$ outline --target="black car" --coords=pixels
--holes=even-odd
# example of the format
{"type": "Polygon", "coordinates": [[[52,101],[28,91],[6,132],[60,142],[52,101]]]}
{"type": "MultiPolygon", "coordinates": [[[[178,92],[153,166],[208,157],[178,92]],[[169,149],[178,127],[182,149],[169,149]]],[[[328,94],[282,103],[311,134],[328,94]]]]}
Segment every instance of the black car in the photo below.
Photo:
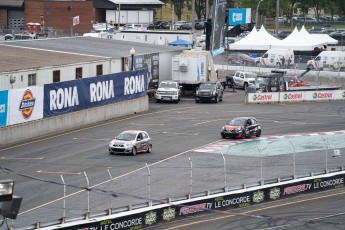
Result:
{"type": "Polygon", "coordinates": [[[169,22],[163,21],[156,21],[158,22],[154,22],[154,23],[149,25],[147,28],[148,30],[163,29],[170,29],[170,25],[169,22]]]}
{"type": "Polygon", "coordinates": [[[203,21],[198,21],[200,22],[196,22],[194,27],[196,30],[200,30],[205,29],[205,23],[207,22],[203,21]]]}
{"type": "Polygon", "coordinates": [[[195,93],[195,102],[198,103],[201,101],[205,101],[217,103],[218,101],[222,101],[224,88],[223,87],[221,83],[221,82],[216,81],[218,82],[204,82],[200,84],[195,93]]]}
{"type": "Polygon", "coordinates": [[[222,138],[240,138],[244,139],[245,138],[249,138],[254,136],[259,137],[261,136],[261,127],[259,123],[256,118],[252,117],[238,117],[233,119],[228,123],[224,126],[223,126],[221,130],[221,134],[222,138]]]}

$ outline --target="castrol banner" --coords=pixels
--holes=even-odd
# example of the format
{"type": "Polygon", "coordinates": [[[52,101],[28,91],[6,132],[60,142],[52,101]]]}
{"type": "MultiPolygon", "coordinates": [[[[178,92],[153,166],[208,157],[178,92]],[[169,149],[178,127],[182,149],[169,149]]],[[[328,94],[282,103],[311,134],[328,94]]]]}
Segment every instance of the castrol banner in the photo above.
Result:
{"type": "Polygon", "coordinates": [[[301,101],[305,100],[305,92],[303,91],[299,91],[295,92],[281,92],[280,94],[279,101],[282,102],[294,102],[301,101]]]}
{"type": "Polygon", "coordinates": [[[269,92],[271,93],[249,93],[248,96],[248,103],[261,103],[278,102],[279,100],[279,93],[273,92],[269,92]]]}
{"type": "Polygon", "coordinates": [[[7,125],[12,125],[26,122],[41,119],[43,118],[43,100],[44,90],[43,86],[35,86],[21,89],[13,89],[9,90],[8,107],[8,121],[7,125]]]}
{"type": "Polygon", "coordinates": [[[323,91],[306,91],[305,94],[305,100],[310,101],[314,101],[331,100],[336,99],[335,97],[336,93],[335,92],[337,91],[325,91],[321,90],[323,91]]]}

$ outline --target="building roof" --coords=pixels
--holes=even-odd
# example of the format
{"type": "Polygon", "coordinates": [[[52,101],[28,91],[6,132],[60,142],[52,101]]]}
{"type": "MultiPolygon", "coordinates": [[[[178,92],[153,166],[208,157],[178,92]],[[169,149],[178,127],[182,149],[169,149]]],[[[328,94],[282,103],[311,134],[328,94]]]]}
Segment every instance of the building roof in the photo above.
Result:
{"type": "Polygon", "coordinates": [[[75,63],[80,63],[85,62],[98,61],[107,58],[103,58],[96,56],[92,56],[73,54],[66,53],[53,51],[48,51],[26,48],[10,46],[3,42],[0,46],[0,53],[3,55],[0,55],[0,72],[10,72],[17,71],[25,69],[32,69],[45,67],[50,66],[50,67],[63,65],[75,63]]]}
{"type": "Polygon", "coordinates": [[[130,51],[132,47],[136,50],[136,55],[172,51],[184,50],[186,48],[161,45],[157,45],[140,43],[101,38],[83,37],[71,37],[73,38],[68,38],[24,40],[5,41],[0,44],[0,53],[5,55],[0,55],[0,72],[13,71],[25,69],[59,65],[93,61],[111,58],[120,58],[130,56],[130,51]]]}
{"type": "Polygon", "coordinates": [[[19,8],[23,7],[23,4],[24,0],[0,0],[0,7],[12,7],[19,8]]]}

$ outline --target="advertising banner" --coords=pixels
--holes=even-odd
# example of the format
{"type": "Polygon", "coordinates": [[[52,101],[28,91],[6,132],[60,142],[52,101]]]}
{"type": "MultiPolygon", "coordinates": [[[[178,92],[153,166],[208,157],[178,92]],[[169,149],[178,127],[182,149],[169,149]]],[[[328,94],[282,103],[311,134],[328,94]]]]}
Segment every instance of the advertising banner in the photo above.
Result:
{"type": "Polygon", "coordinates": [[[210,49],[215,57],[217,53],[219,53],[223,52],[223,50],[219,48],[224,47],[224,40],[226,28],[226,1],[224,0],[214,0],[212,16],[212,24],[211,45],[211,49],[210,49]]]}
{"type": "Polygon", "coordinates": [[[48,117],[72,112],[122,101],[138,98],[146,95],[147,81],[147,68],[139,70],[106,75],[95,77],[63,82],[44,85],[44,117],[48,117]]]}
{"type": "Polygon", "coordinates": [[[243,25],[247,23],[251,23],[251,8],[247,8],[237,9],[233,8],[235,9],[230,9],[228,15],[228,25],[232,26],[237,25],[243,25]]]}
{"type": "Polygon", "coordinates": [[[305,94],[305,100],[310,101],[318,101],[327,100],[331,100],[335,99],[335,91],[327,91],[323,90],[321,91],[306,91],[305,94]]]}
{"type": "MultiPolygon", "coordinates": [[[[152,54],[136,55],[133,58],[133,66],[134,70],[138,70],[142,69],[147,68],[148,73],[147,74],[148,82],[147,89],[149,90],[158,88],[159,80],[159,53],[150,53],[152,54]]],[[[132,61],[131,57],[125,57],[124,60],[125,65],[124,67],[124,71],[128,71],[131,70],[132,65],[132,61]]]]}
{"type": "Polygon", "coordinates": [[[248,93],[248,103],[257,103],[266,102],[264,103],[273,102],[277,102],[279,101],[279,97],[280,93],[275,92],[272,92],[268,93],[248,93]]]}
{"type": "Polygon", "coordinates": [[[44,95],[43,90],[43,86],[35,86],[21,89],[13,89],[9,90],[8,98],[9,96],[8,105],[8,120],[7,125],[10,125],[22,123],[35,120],[42,119],[43,117],[43,97],[44,95]]]}
{"type": "Polygon", "coordinates": [[[2,126],[6,126],[7,124],[8,105],[8,91],[6,90],[2,91],[0,91],[0,127],[2,126]]]}
{"type": "Polygon", "coordinates": [[[297,91],[295,92],[284,92],[280,93],[280,96],[279,101],[282,102],[292,102],[303,101],[305,98],[305,92],[303,91],[297,91]]]}

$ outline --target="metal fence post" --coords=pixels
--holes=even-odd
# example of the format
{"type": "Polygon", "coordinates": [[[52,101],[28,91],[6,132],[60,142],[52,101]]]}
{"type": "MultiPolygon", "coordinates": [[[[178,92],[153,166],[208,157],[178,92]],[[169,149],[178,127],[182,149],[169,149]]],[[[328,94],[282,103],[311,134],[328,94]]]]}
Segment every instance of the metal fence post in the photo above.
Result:
{"type": "Polygon", "coordinates": [[[111,214],[112,206],[112,196],[113,190],[112,188],[113,178],[111,174],[109,167],[107,170],[110,178],[110,202],[109,215],[111,214]]]}
{"type": "Polygon", "coordinates": [[[327,160],[328,156],[328,145],[326,140],[323,136],[322,138],[325,144],[326,148],[326,153],[325,151],[326,155],[325,164],[326,164],[326,168],[325,172],[327,173],[328,167],[328,158],[327,160]]]}
{"type": "Polygon", "coordinates": [[[293,149],[293,173],[295,179],[296,177],[296,163],[295,152],[295,148],[292,142],[290,140],[290,143],[293,149]]]}
{"type": "Polygon", "coordinates": [[[86,179],[87,183],[87,214],[86,218],[87,220],[89,216],[90,202],[90,196],[89,192],[90,194],[89,180],[85,171],[84,170],[84,175],[86,179]]]}
{"type": "Polygon", "coordinates": [[[225,158],[223,153],[221,151],[221,153],[223,160],[224,174],[224,187],[225,193],[227,190],[227,184],[226,169],[226,163],[225,158]]]}
{"type": "Polygon", "coordinates": [[[264,180],[263,179],[263,175],[262,162],[262,153],[259,147],[257,147],[258,150],[260,154],[260,181],[264,180]]]}
{"type": "Polygon", "coordinates": [[[151,193],[150,190],[151,192],[150,187],[151,181],[150,183],[151,179],[150,181],[151,176],[151,172],[149,167],[147,163],[145,163],[148,171],[148,199],[151,199],[151,193]]]}
{"type": "Polygon", "coordinates": [[[63,213],[62,222],[64,223],[66,211],[66,198],[65,200],[66,196],[66,185],[62,174],[61,176],[60,174],[62,182],[64,186],[63,188],[64,192],[63,199],[63,213]]]}
{"type": "Polygon", "coordinates": [[[192,195],[192,191],[193,179],[192,181],[193,175],[192,162],[190,158],[191,157],[188,157],[190,164],[190,182],[189,195],[189,199],[190,199],[192,195]]]}

